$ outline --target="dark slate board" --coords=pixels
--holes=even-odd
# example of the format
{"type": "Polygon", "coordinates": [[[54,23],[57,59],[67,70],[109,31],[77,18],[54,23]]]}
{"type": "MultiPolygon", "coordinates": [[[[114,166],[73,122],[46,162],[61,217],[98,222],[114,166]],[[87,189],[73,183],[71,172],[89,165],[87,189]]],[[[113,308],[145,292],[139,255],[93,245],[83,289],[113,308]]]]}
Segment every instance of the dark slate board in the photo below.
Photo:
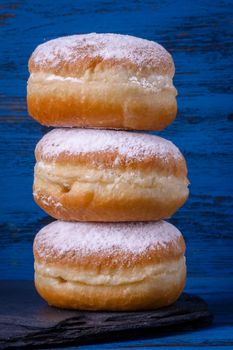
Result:
{"type": "Polygon", "coordinates": [[[52,345],[83,344],[109,341],[149,336],[149,335],[158,336],[164,332],[187,329],[192,329],[205,326],[211,323],[212,317],[207,305],[201,298],[184,293],[176,303],[171,306],[154,311],[138,312],[90,312],[62,310],[48,306],[36,293],[33,283],[28,281],[0,281],[0,297],[1,301],[0,320],[0,349],[7,349],[25,347],[31,348],[42,347],[48,348],[52,345]]]}

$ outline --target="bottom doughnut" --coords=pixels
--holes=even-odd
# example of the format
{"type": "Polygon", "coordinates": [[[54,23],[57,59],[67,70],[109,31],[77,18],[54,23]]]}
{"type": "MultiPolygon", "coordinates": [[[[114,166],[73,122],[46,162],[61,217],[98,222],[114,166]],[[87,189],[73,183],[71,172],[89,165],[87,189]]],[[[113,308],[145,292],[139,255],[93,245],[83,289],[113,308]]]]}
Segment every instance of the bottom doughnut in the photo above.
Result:
{"type": "Polygon", "coordinates": [[[153,223],[119,223],[115,224],[73,223],[57,221],[45,227],[37,234],[34,244],[35,268],[35,285],[39,294],[51,305],[63,308],[89,310],[110,310],[114,311],[154,309],[171,304],[178,298],[184,288],[186,276],[186,269],[184,253],[185,245],[182,235],[175,227],[164,221],[153,223]]]}

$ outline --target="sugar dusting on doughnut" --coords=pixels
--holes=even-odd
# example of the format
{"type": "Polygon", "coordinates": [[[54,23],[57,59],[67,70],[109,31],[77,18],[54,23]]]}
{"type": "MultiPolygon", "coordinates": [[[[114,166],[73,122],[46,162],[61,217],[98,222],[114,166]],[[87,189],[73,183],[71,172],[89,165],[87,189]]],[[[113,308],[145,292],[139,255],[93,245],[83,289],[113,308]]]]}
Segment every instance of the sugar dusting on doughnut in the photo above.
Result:
{"type": "Polygon", "coordinates": [[[111,34],[92,34],[76,35],[58,38],[44,43],[38,46],[33,53],[29,61],[30,76],[28,82],[27,93],[28,113],[43,125],[59,127],[87,127],[112,129],[160,131],[172,122],[176,116],[177,110],[176,96],[177,92],[172,82],[175,70],[172,57],[163,47],[155,42],[127,35],[111,34]]]}
{"type": "Polygon", "coordinates": [[[176,227],[164,221],[155,222],[133,223],[87,223],[81,222],[77,223],[71,222],[55,221],[42,229],[37,235],[35,241],[36,249],[41,257],[46,259],[46,256],[50,256],[54,251],[59,258],[67,255],[77,254],[86,256],[95,253],[106,253],[110,255],[118,251],[138,255],[145,254],[151,248],[160,249],[164,249],[172,243],[173,247],[181,254],[180,242],[181,234],[176,227]]]}
{"type": "Polygon", "coordinates": [[[168,162],[168,158],[179,159],[184,159],[178,148],[171,142],[160,137],[153,135],[138,133],[133,133],[122,131],[101,130],[87,129],[69,129],[61,128],[59,129],[55,129],[46,134],[38,143],[36,149],[37,154],[38,150],[41,154],[41,158],[44,159],[53,157],[55,159],[62,153],[70,154],[95,153],[107,151],[108,152],[116,152],[120,155],[125,157],[130,160],[136,158],[138,162],[142,161],[151,156],[154,157],[161,157],[166,162],[168,162]]]}
{"type": "Polygon", "coordinates": [[[139,70],[144,68],[155,69],[159,68],[162,74],[174,75],[174,66],[173,61],[170,55],[162,46],[155,42],[127,35],[113,34],[109,33],[105,34],[91,33],[92,34],[75,35],[63,37],[51,40],[38,46],[32,55],[29,64],[31,72],[47,66],[54,69],[60,69],[60,66],[66,64],[73,64],[77,61],[85,60],[88,58],[93,59],[97,59],[96,63],[105,62],[112,60],[115,62],[127,62],[137,66],[139,70]]]}
{"type": "Polygon", "coordinates": [[[35,273],[35,285],[38,292],[49,304],[64,308],[91,310],[141,310],[158,308],[173,303],[180,295],[184,287],[186,275],[185,254],[185,242],[180,232],[172,225],[164,221],[157,222],[123,223],[79,223],[56,221],[42,229],[36,236],[34,241],[35,273]]]}

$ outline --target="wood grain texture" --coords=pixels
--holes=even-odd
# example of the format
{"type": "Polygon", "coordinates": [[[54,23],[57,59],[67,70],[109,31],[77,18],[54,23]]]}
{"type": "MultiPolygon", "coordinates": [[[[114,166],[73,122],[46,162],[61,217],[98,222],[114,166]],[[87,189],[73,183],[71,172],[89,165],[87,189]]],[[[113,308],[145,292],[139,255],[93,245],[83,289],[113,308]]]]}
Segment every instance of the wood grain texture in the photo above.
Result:
{"type": "MultiPolygon", "coordinates": [[[[159,345],[164,346],[170,342],[173,346],[185,343],[187,347],[195,344],[232,347],[233,323],[228,311],[232,306],[232,264],[233,238],[232,234],[233,186],[232,176],[233,170],[232,154],[233,108],[232,94],[233,90],[232,66],[233,48],[233,1],[217,0],[176,1],[166,0],[158,2],[152,1],[71,1],[59,0],[55,2],[26,0],[15,3],[7,1],[0,2],[0,33],[1,37],[0,68],[0,162],[1,166],[0,179],[1,186],[0,199],[0,279],[33,279],[32,243],[34,235],[40,228],[51,220],[33,203],[31,191],[34,161],[33,151],[36,143],[47,130],[28,117],[25,101],[28,57],[38,44],[52,38],[73,33],[92,32],[116,32],[134,35],[158,41],[173,54],[176,67],[175,84],[179,92],[178,101],[179,110],[176,121],[160,134],[177,144],[186,157],[191,181],[189,201],[171,220],[183,233],[186,239],[187,249],[188,282],[186,290],[203,295],[217,313],[222,306],[222,316],[212,329],[181,337],[165,337],[159,345]]],[[[157,339],[151,343],[141,342],[125,343],[121,348],[156,347],[157,339]]],[[[111,349],[119,345],[108,345],[111,349]]]]}

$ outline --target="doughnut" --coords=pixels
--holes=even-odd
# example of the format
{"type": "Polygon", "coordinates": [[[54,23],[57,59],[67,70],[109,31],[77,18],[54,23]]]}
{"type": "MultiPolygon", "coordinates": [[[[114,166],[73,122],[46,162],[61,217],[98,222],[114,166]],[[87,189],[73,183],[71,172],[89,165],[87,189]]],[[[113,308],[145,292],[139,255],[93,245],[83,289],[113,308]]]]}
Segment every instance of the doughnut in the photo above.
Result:
{"type": "Polygon", "coordinates": [[[170,142],[160,137],[154,135],[124,131],[68,128],[60,128],[48,132],[38,143],[35,150],[36,162],[34,173],[34,181],[33,192],[36,203],[50,215],[57,219],[67,221],[101,221],[105,222],[128,221],[152,221],[170,217],[186,201],[188,194],[188,186],[186,163],[182,155],[176,146],[170,142]]]}
{"type": "Polygon", "coordinates": [[[48,126],[97,128],[112,129],[153,130],[162,130],[173,121],[176,116],[177,108],[176,98],[177,92],[173,85],[174,65],[171,55],[160,45],[155,42],[126,35],[110,34],[92,34],[75,35],[58,38],[39,45],[32,54],[29,61],[29,68],[30,76],[28,82],[27,92],[28,110],[30,115],[42,124],[48,126]]]}
{"type": "Polygon", "coordinates": [[[172,225],[164,221],[141,223],[90,223],[56,221],[44,227],[36,236],[34,242],[35,272],[35,285],[38,292],[50,305],[71,309],[96,310],[129,310],[154,309],[171,304],[179,297],[184,287],[186,276],[185,253],[185,243],[179,230],[172,225]]]}

